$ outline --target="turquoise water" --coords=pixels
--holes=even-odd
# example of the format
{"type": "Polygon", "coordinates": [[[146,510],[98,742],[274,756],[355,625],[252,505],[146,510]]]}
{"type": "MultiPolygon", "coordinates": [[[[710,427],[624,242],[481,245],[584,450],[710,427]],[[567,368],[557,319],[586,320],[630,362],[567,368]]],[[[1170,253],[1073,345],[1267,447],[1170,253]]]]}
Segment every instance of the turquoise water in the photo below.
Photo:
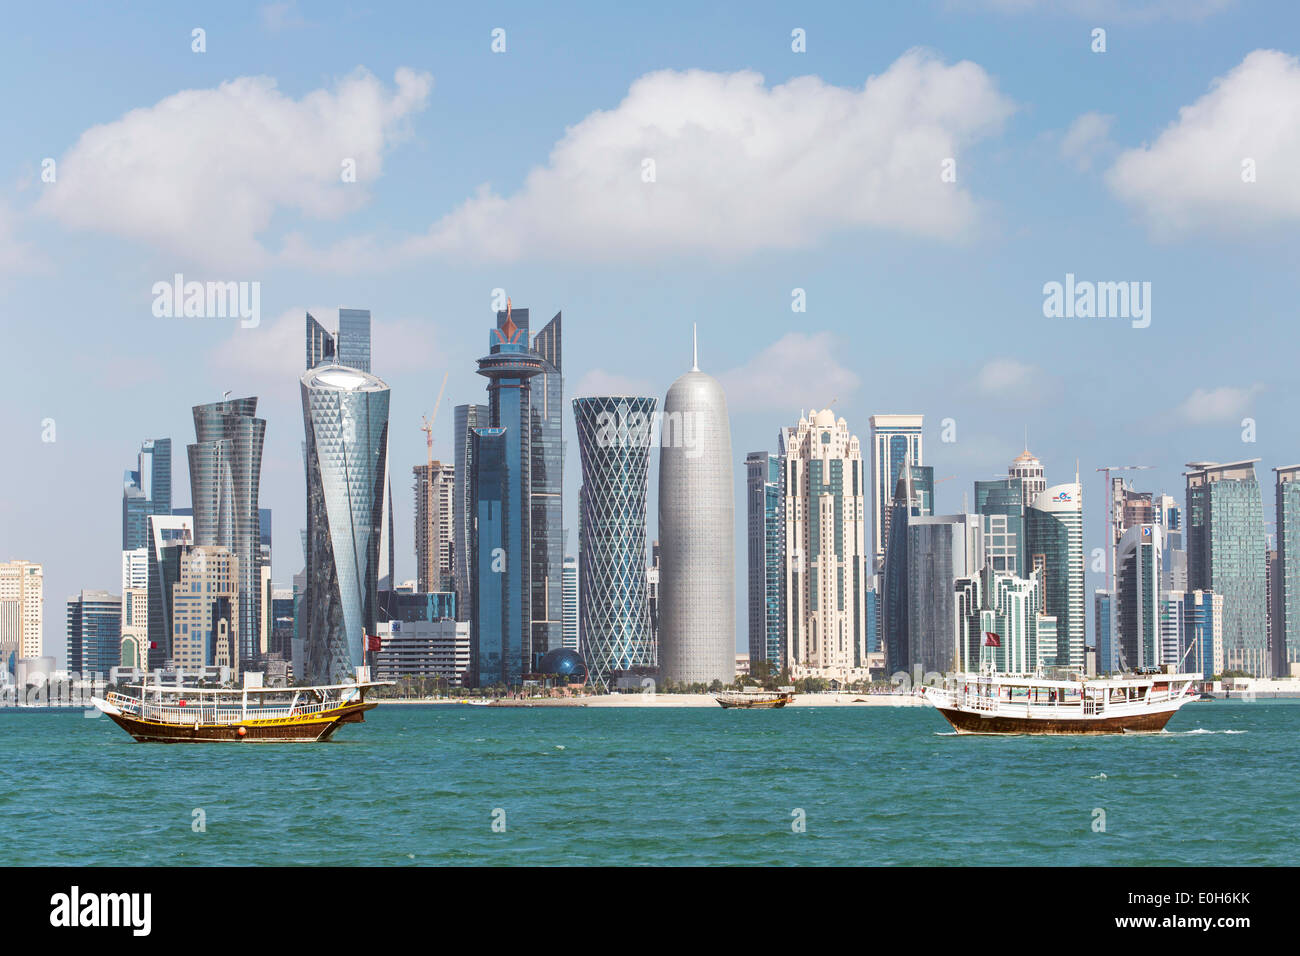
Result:
{"type": "Polygon", "coordinates": [[[792,708],[776,711],[704,709],[493,709],[464,706],[382,706],[327,745],[139,745],[106,719],[87,719],[79,712],[0,712],[0,862],[7,864],[375,864],[991,864],[1072,865],[1293,864],[1299,856],[1294,838],[1300,705],[1289,702],[1215,702],[1187,705],[1161,735],[1083,738],[951,736],[935,711],[917,708],[792,708]],[[1094,832],[1095,809],[1105,811],[1105,832],[1094,832]],[[202,809],[207,831],[194,832],[195,809],[202,809]],[[504,811],[505,833],[491,827],[497,809],[504,811]],[[792,831],[802,809],[806,832],[792,831]]]}

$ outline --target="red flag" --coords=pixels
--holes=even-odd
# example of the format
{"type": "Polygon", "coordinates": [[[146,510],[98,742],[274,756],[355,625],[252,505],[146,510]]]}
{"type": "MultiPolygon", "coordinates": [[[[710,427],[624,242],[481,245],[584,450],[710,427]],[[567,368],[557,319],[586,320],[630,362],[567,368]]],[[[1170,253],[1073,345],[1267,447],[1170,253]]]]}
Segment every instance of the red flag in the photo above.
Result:
{"type": "Polygon", "coordinates": [[[1000,637],[997,633],[989,631],[983,634],[982,646],[993,647],[1001,647],[1000,637]]]}
{"type": "Polygon", "coordinates": [[[370,651],[377,652],[382,649],[382,641],[380,637],[376,635],[367,635],[367,649],[370,651]]]}

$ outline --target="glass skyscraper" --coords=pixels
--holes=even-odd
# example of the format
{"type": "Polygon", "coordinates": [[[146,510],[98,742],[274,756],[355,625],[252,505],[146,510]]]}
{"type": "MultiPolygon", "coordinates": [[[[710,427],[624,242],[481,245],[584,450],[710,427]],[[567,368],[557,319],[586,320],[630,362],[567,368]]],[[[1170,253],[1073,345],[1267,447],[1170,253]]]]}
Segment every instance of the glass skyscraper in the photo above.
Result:
{"type": "Polygon", "coordinates": [[[86,678],[99,675],[107,678],[112,668],[121,665],[121,597],[102,590],[84,590],[67,601],[67,634],[66,659],[68,672],[86,678]]]}
{"type": "Polygon", "coordinates": [[[563,568],[565,539],[563,527],[563,423],[562,326],[561,313],[557,313],[533,339],[532,349],[542,360],[541,370],[528,381],[529,401],[529,481],[530,485],[529,548],[531,606],[530,611],[531,651],[534,665],[547,651],[564,646],[563,621],[563,568]]]}
{"type": "Polygon", "coordinates": [[[258,508],[261,464],[266,422],[256,416],[257,397],[251,397],[193,406],[196,442],[188,447],[195,545],[227,547],[238,559],[239,591],[238,659],[242,667],[255,660],[259,649],[262,605],[261,566],[261,520],[258,508]]]}
{"type": "Polygon", "coordinates": [[[1039,493],[1026,510],[1026,563],[1030,573],[1038,572],[1043,613],[1057,618],[1056,648],[1043,647],[1041,655],[1044,664],[1070,668],[1081,673],[1084,667],[1086,616],[1084,589],[1084,572],[1081,485],[1076,482],[1052,486],[1039,493]]]}
{"type": "Polygon", "coordinates": [[[1125,670],[1151,669],[1167,663],[1164,659],[1160,622],[1160,579],[1162,540],[1161,528],[1151,522],[1128,527],[1118,544],[1115,607],[1120,667],[1125,670]]]}
{"type": "Polygon", "coordinates": [[[1118,648],[1115,635],[1112,592],[1104,589],[1099,589],[1094,592],[1094,626],[1097,675],[1103,675],[1120,671],[1118,648]]]}
{"type": "Polygon", "coordinates": [[[784,666],[783,654],[785,627],[785,512],[784,464],[782,456],[763,452],[751,452],[747,457],[748,573],[749,650],[751,663],[769,662],[774,673],[784,666]]]}
{"type": "Polygon", "coordinates": [[[923,415],[883,414],[869,418],[871,444],[873,548],[876,564],[882,563],[888,539],[888,528],[895,490],[905,461],[915,468],[923,464],[922,447],[923,415]]]}
{"type": "Polygon", "coordinates": [[[982,519],[986,562],[997,572],[1018,575],[1026,574],[1026,546],[1024,524],[1025,499],[1022,479],[1015,477],[974,482],[975,509],[982,519]]]}
{"type": "Polygon", "coordinates": [[[473,451],[472,432],[476,429],[490,424],[490,411],[487,405],[465,404],[454,408],[454,440],[455,458],[453,472],[453,553],[455,565],[454,586],[457,597],[457,620],[471,621],[473,606],[472,550],[475,546],[473,538],[473,451]]]}
{"type": "Polygon", "coordinates": [[[148,545],[147,519],[152,514],[166,515],[172,512],[172,448],[170,438],[146,440],[141,446],[135,470],[125,472],[122,507],[122,551],[133,551],[148,545]]]}
{"type": "Polygon", "coordinates": [[[960,657],[957,643],[955,582],[959,579],[976,575],[983,565],[983,548],[979,515],[911,516],[906,523],[908,588],[907,635],[901,660],[890,669],[913,673],[919,667],[922,674],[933,672],[947,672],[957,669],[960,657]]]}
{"type": "Polygon", "coordinates": [[[1265,558],[1266,544],[1261,492],[1253,467],[1259,458],[1231,463],[1196,462],[1188,464],[1187,483],[1186,531],[1189,590],[1211,590],[1223,597],[1223,641],[1225,670],[1246,672],[1257,677],[1267,677],[1271,672],[1265,617],[1265,558]]]}
{"type": "Polygon", "coordinates": [[[389,387],[370,373],[340,365],[323,365],[305,372],[300,379],[306,438],[308,503],[306,588],[303,601],[307,627],[302,635],[305,677],[315,683],[337,682],[354,673],[365,661],[367,635],[376,634],[379,583],[386,567],[389,525],[387,510],[388,464],[389,387]]]}
{"type": "Polygon", "coordinates": [[[909,595],[912,568],[909,556],[910,543],[908,529],[911,519],[931,514],[933,495],[933,469],[928,466],[913,466],[906,457],[902,463],[896,484],[887,524],[888,534],[884,556],[883,577],[884,583],[881,597],[882,629],[887,670],[892,674],[911,668],[909,615],[913,603],[909,595]]]}
{"type": "Polygon", "coordinates": [[[1300,464],[1276,468],[1275,508],[1277,555],[1276,575],[1273,585],[1273,601],[1274,643],[1272,649],[1273,674],[1278,677],[1287,677],[1290,663],[1300,661],[1300,464]]]}
{"type": "Polygon", "coordinates": [[[656,399],[643,397],[586,397],[573,400],[583,477],[582,548],[580,556],[579,616],[589,680],[600,688],[608,688],[614,675],[637,668],[652,668],[657,664],[647,601],[646,528],[649,458],[656,399]]]}

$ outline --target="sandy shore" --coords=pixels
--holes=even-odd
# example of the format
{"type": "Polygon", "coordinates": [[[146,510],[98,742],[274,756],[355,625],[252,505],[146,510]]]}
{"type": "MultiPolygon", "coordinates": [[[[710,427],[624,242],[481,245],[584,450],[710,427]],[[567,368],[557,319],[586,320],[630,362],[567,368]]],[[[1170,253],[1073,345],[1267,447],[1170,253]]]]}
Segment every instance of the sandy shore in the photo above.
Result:
{"type": "MultiPolygon", "coordinates": [[[[709,694],[608,694],[584,697],[521,700],[503,699],[497,706],[530,707],[700,707],[720,709],[713,696],[709,694]]],[[[893,706],[915,707],[925,705],[919,698],[899,695],[828,694],[797,695],[788,707],[893,706]]],[[[383,700],[382,704],[461,704],[461,698],[443,700],[383,700]]]]}

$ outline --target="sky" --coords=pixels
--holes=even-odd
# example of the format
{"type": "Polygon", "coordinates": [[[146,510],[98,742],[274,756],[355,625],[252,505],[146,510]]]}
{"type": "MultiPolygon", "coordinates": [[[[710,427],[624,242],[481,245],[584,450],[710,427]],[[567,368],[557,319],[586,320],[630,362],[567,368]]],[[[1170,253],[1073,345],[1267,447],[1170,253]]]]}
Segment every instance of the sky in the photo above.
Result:
{"type": "MultiPolygon", "coordinates": [[[[194,440],[190,407],[232,393],[258,396],[267,427],[260,505],[274,509],[274,581],[286,586],[301,566],[303,311],[332,324],[339,306],[372,310],[374,371],[392,387],[390,454],[396,501],[398,579],[415,578],[410,468],[426,456],[420,423],[449,377],[435,432],[435,455],[450,459],[452,406],[486,399],[474,360],[485,353],[498,289],[540,324],[563,311],[566,395],[630,393],[658,396],[691,364],[691,324],[698,324],[700,364],[727,387],[736,467],[737,648],[746,648],[744,453],[767,449],[804,411],[831,405],[866,445],[872,413],[924,413],[926,463],[936,467],[938,513],[959,512],[973,480],[1001,476],[1027,440],[1053,483],[1083,480],[1086,551],[1103,544],[1100,466],[1143,463],[1135,487],[1183,496],[1185,462],[1256,458],[1270,522],[1272,467],[1300,462],[1292,325],[1300,247],[1300,17],[1291,4],[1228,0],[942,0],[904,4],[555,4],[490,4],[459,11],[418,4],[34,4],[8,9],[0,36],[0,87],[7,91],[0,169],[0,292],[7,357],[0,422],[0,555],[45,565],[45,653],[64,658],[66,598],[82,589],[120,589],[121,480],[145,438],[173,438],[176,506],[189,504],[184,445],[194,440]],[[186,280],[259,283],[259,320],[155,315],[153,286],[180,273],[186,280]],[[1138,283],[1144,315],[1084,317],[1048,314],[1046,286],[1077,282],[1138,283]]],[[[574,530],[580,463],[568,415],[565,523],[574,530]]]]}

